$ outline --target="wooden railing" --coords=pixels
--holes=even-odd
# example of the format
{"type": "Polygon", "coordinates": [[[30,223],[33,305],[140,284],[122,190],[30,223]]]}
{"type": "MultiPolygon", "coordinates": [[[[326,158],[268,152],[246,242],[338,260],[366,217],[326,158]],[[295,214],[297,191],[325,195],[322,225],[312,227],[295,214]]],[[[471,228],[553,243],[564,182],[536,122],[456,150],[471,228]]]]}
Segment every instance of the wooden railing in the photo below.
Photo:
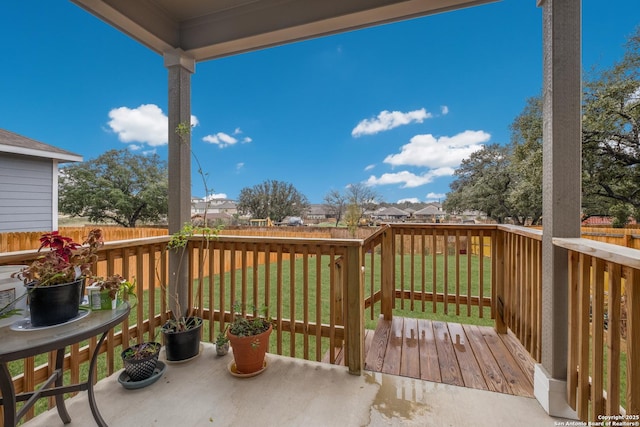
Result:
{"type": "MultiPolygon", "coordinates": [[[[345,346],[345,360],[351,373],[361,373],[363,354],[363,299],[361,265],[361,240],[351,240],[220,236],[207,244],[194,236],[188,246],[191,261],[189,265],[189,296],[197,313],[205,320],[203,340],[212,341],[232,318],[234,302],[241,302],[242,311],[254,316],[259,313],[253,307],[266,307],[276,327],[270,349],[272,353],[320,361],[328,351],[330,363],[335,363],[335,347],[345,346]]],[[[101,249],[95,271],[102,276],[118,273],[131,279],[135,278],[138,303],[122,326],[110,334],[99,352],[104,353],[105,369],[97,375],[100,380],[121,368],[120,353],[124,344],[153,339],[170,314],[166,286],[168,278],[167,244],[169,237],[165,236],[108,243],[101,249]]],[[[13,363],[12,370],[20,372],[14,379],[16,393],[34,389],[50,375],[54,353],[13,363]]],[[[97,344],[94,337],[90,346],[85,343],[73,346],[65,357],[64,368],[75,382],[86,368],[91,357],[88,350],[97,344]]],[[[0,265],[27,263],[38,255],[34,250],[0,254],[0,265]]],[[[26,419],[33,417],[33,410],[26,419]]]]}
{"type": "MultiPolygon", "coordinates": [[[[568,372],[568,401],[582,421],[602,422],[604,416],[627,414],[631,417],[637,417],[640,412],[640,309],[640,251],[583,239],[567,239],[553,238],[554,245],[567,249],[569,268],[569,349],[568,372]]],[[[638,418],[624,418],[623,421],[638,422],[638,418]]]]}
{"type": "MultiPolygon", "coordinates": [[[[312,360],[336,361],[335,347],[344,346],[346,363],[353,374],[362,371],[364,309],[368,310],[367,318],[375,320],[379,314],[389,318],[398,312],[407,317],[414,313],[493,319],[500,333],[510,328],[538,362],[541,354],[541,231],[501,225],[394,224],[381,227],[366,239],[277,238],[253,236],[220,236],[207,245],[195,236],[189,243],[189,295],[195,309],[205,319],[204,340],[211,342],[233,317],[233,304],[238,300],[249,315],[259,315],[252,307],[266,307],[277,328],[272,337],[270,352],[312,360]]],[[[581,239],[555,239],[554,244],[568,249],[571,275],[569,394],[583,420],[590,404],[594,413],[619,413],[622,405],[630,415],[639,413],[637,400],[640,395],[640,340],[633,338],[640,327],[640,311],[629,309],[640,304],[640,261],[636,251],[581,239]]],[[[168,283],[167,236],[106,243],[96,267],[99,275],[118,273],[136,279],[139,302],[128,320],[111,335],[99,351],[105,353],[103,378],[121,367],[119,352],[124,343],[152,339],[170,314],[168,300],[163,284],[168,283]]],[[[51,355],[21,361],[15,381],[17,392],[36,387],[48,374],[51,355]]],[[[78,378],[90,359],[88,344],[73,346],[63,365],[73,379],[78,378]]],[[[36,256],[35,251],[0,254],[0,265],[25,263],[36,256]]]]}
{"type": "Polygon", "coordinates": [[[495,241],[496,225],[404,224],[394,224],[386,226],[365,240],[363,247],[365,266],[364,282],[366,291],[365,308],[369,309],[368,318],[375,319],[380,312],[386,319],[391,319],[393,308],[408,313],[436,313],[455,316],[487,318],[493,318],[492,300],[495,264],[494,248],[491,242],[495,241]]]}
{"type": "Polygon", "coordinates": [[[496,328],[499,333],[505,333],[507,328],[511,329],[532,357],[537,361],[541,362],[542,336],[542,316],[541,312],[542,292],[542,231],[507,225],[500,225],[495,243],[496,273],[494,280],[496,287],[493,291],[496,310],[496,328]]]}

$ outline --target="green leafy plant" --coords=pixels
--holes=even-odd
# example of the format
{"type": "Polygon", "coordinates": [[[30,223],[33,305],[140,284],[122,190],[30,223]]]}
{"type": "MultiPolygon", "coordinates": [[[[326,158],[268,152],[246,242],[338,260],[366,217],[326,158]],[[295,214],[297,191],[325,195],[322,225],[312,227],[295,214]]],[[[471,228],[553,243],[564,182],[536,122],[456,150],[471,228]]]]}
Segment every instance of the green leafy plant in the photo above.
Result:
{"type": "MultiPolygon", "coordinates": [[[[233,307],[234,311],[234,321],[228,325],[228,332],[233,335],[240,337],[255,336],[267,331],[272,323],[269,319],[266,318],[266,306],[261,311],[260,309],[261,315],[256,317],[250,317],[245,314],[242,314],[242,305],[240,302],[236,302],[233,307]]],[[[253,305],[251,311],[256,312],[257,310],[253,305]]]]}
{"type": "Polygon", "coordinates": [[[219,333],[216,338],[215,343],[217,347],[222,347],[227,344],[229,340],[226,335],[226,333],[228,329],[228,325],[227,325],[224,330],[219,333]]]}
{"type": "MultiPolygon", "coordinates": [[[[91,268],[98,259],[97,251],[103,244],[102,230],[98,229],[92,229],[83,243],[79,244],[69,237],[60,235],[58,231],[43,234],[40,239],[39,255],[31,264],[12,274],[11,278],[17,278],[23,281],[25,285],[35,285],[32,287],[50,286],[72,282],[83,277],[92,278],[93,274],[91,268]]],[[[0,319],[22,313],[20,309],[15,309],[15,304],[21,299],[27,297],[28,293],[24,293],[19,297],[0,307],[0,319]]]]}
{"type": "Polygon", "coordinates": [[[101,291],[108,290],[110,299],[115,300],[119,294],[121,298],[128,301],[132,298],[136,301],[130,306],[133,307],[137,304],[137,296],[135,292],[136,285],[135,278],[132,283],[117,273],[104,279],[100,277],[91,278],[90,283],[91,285],[98,286],[101,291]]]}
{"type": "Polygon", "coordinates": [[[156,354],[160,350],[161,344],[157,342],[144,342],[140,344],[135,344],[126,349],[122,354],[122,357],[127,360],[141,360],[147,358],[156,354]]]}
{"type": "Polygon", "coordinates": [[[23,280],[25,284],[34,283],[38,286],[47,286],[71,282],[81,277],[92,277],[91,267],[98,260],[97,251],[103,244],[102,230],[93,228],[81,245],[74,242],[72,238],[60,235],[58,231],[43,234],[40,239],[41,244],[38,253],[47,248],[50,250],[40,255],[28,266],[11,275],[23,280]]]}

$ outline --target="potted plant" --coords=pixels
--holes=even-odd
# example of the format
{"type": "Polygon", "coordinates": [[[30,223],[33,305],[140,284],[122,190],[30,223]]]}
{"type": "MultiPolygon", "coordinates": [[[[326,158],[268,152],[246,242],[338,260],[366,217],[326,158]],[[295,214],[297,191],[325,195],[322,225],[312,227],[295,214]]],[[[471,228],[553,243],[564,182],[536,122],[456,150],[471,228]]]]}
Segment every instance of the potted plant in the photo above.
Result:
{"type": "Polygon", "coordinates": [[[216,349],[216,353],[219,357],[228,354],[229,348],[229,340],[226,334],[228,327],[218,334],[215,341],[216,349]]]}
{"type": "Polygon", "coordinates": [[[77,316],[84,291],[85,278],[92,277],[91,267],[97,260],[97,249],[104,244],[101,229],[92,229],[81,246],[69,237],[63,236],[56,231],[42,235],[40,239],[41,244],[38,251],[42,252],[31,264],[12,275],[22,280],[26,285],[29,302],[31,325],[36,327],[53,325],[63,323],[77,316]]]}
{"type": "Polygon", "coordinates": [[[265,367],[265,356],[268,349],[269,338],[273,328],[272,322],[261,316],[251,318],[247,315],[243,315],[240,311],[240,303],[234,304],[234,321],[228,325],[227,336],[233,349],[233,353],[235,366],[235,373],[243,375],[248,375],[260,373],[265,367]]]}
{"type": "Polygon", "coordinates": [[[125,371],[129,377],[131,381],[141,381],[147,379],[153,375],[157,365],[161,344],[157,342],[145,342],[133,345],[121,352],[121,355],[125,371]]]}
{"type": "MultiPolygon", "coordinates": [[[[203,321],[197,314],[193,304],[185,310],[180,304],[178,296],[178,283],[174,284],[175,293],[168,292],[168,296],[173,302],[172,316],[161,328],[167,361],[182,361],[190,359],[199,354],[201,333],[203,321]]],[[[187,223],[177,232],[172,235],[167,245],[168,249],[180,253],[177,271],[182,269],[188,242],[191,237],[199,236],[205,244],[203,249],[205,253],[199,266],[200,270],[199,277],[203,277],[203,268],[210,240],[216,237],[219,230],[210,228],[206,226],[197,226],[187,223]]],[[[198,294],[194,292],[194,301],[198,299],[198,294]]],[[[176,282],[178,279],[179,275],[176,275],[176,282]]]]}
{"type": "Polygon", "coordinates": [[[129,301],[132,296],[137,301],[137,296],[135,293],[135,279],[132,283],[117,273],[105,279],[101,277],[91,279],[91,284],[87,288],[89,299],[89,306],[94,310],[102,310],[115,309],[119,303],[126,300],[129,301]]]}

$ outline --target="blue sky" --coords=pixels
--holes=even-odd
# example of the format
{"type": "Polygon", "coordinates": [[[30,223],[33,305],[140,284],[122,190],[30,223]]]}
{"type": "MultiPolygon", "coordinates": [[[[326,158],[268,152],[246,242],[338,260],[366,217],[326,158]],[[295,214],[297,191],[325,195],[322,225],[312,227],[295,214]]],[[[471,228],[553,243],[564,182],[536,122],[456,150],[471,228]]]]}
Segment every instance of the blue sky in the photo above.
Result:
{"type": "MultiPolygon", "coordinates": [[[[343,190],[349,183],[366,182],[387,202],[443,200],[448,191],[452,173],[463,158],[488,143],[508,144],[510,137],[509,125],[522,109],[527,98],[540,94],[542,73],[541,12],[534,0],[507,0],[497,3],[313,40],[197,64],[192,80],[192,113],[198,121],[192,132],[192,147],[208,175],[208,186],[217,194],[236,199],[241,189],[273,178],[291,183],[314,203],[319,203],[331,189],[343,190]]],[[[108,150],[128,147],[138,153],[156,152],[166,159],[167,72],[161,57],[67,1],[4,1],[0,6],[0,37],[3,41],[3,65],[0,69],[0,128],[80,154],[88,161],[108,150]]],[[[610,0],[605,2],[583,0],[583,64],[586,74],[592,69],[607,67],[622,57],[624,41],[640,23],[640,0],[610,0]]],[[[194,171],[193,196],[204,196],[204,188],[194,171]]]]}

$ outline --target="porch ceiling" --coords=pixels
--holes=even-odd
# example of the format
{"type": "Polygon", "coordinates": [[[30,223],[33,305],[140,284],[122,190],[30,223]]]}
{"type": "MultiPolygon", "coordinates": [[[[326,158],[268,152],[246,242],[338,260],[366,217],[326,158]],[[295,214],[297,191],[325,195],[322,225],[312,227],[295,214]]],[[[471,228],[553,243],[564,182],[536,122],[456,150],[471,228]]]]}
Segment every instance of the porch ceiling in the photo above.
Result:
{"type": "Polygon", "coordinates": [[[159,54],[177,49],[181,49],[197,61],[202,61],[312,38],[477,5],[494,2],[498,0],[266,0],[70,0],[159,54]]]}

